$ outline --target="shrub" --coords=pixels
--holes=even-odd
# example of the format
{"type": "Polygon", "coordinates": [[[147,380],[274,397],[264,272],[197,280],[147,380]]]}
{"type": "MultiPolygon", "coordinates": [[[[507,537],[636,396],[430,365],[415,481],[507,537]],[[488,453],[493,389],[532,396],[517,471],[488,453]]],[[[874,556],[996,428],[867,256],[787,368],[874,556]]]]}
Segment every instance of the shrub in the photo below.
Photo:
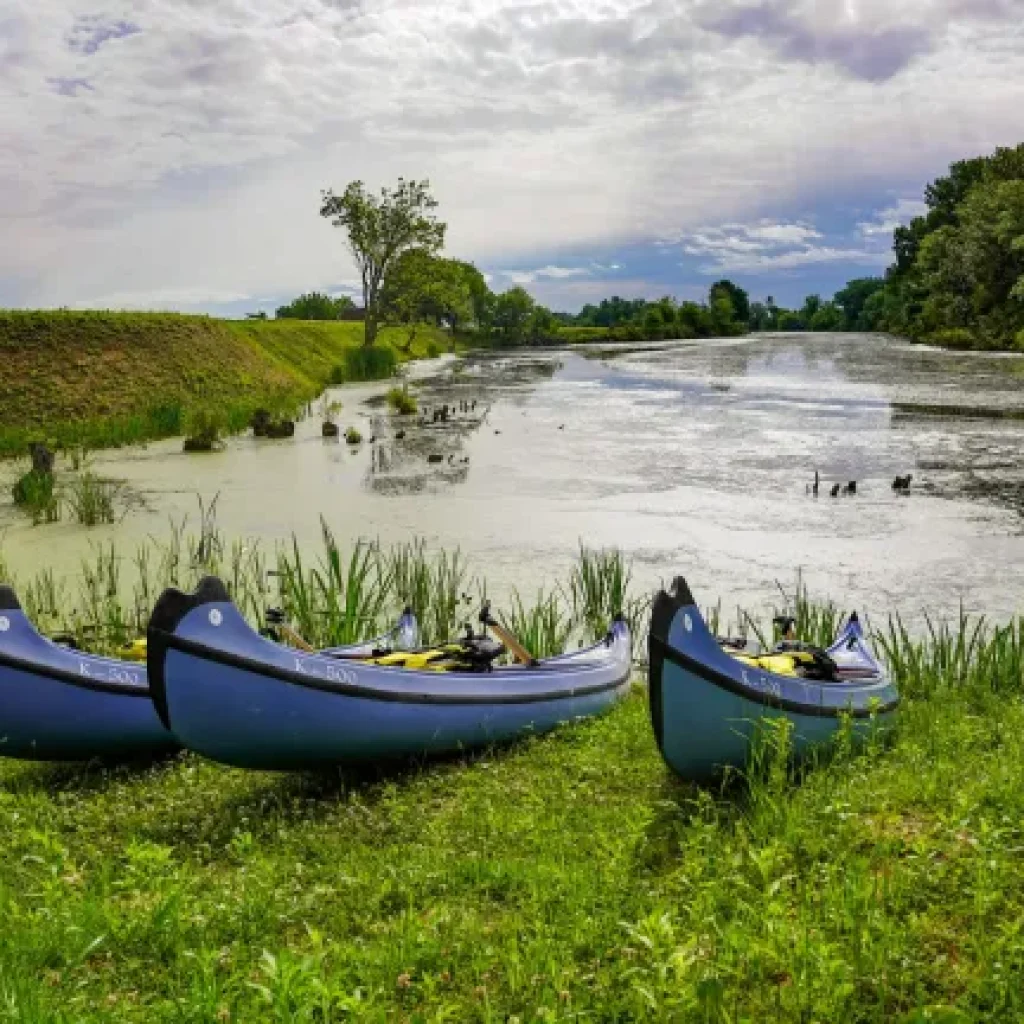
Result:
{"type": "Polygon", "coordinates": [[[970,350],[979,347],[979,340],[973,332],[962,328],[947,328],[935,332],[922,339],[927,343],[954,350],[970,350]]]}
{"type": "Polygon", "coordinates": [[[362,442],[363,438],[360,432],[355,427],[351,427],[346,431],[345,438],[348,444],[353,445],[357,445],[362,442]]]}
{"type": "Polygon", "coordinates": [[[431,340],[426,343],[426,354],[428,358],[437,358],[440,353],[440,349],[438,345],[435,341],[431,340]]]}

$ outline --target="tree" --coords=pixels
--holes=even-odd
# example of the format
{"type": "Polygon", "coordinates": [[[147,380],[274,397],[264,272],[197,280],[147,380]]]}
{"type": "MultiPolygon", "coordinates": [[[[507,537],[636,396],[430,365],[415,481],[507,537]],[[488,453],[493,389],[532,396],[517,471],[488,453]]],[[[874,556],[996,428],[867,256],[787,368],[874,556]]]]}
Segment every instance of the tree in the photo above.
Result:
{"type": "Polygon", "coordinates": [[[661,339],[672,332],[669,325],[674,324],[675,317],[666,322],[661,305],[652,304],[647,307],[643,317],[642,326],[644,336],[649,339],[661,339]]]}
{"type": "Polygon", "coordinates": [[[551,310],[541,305],[536,305],[530,317],[528,330],[530,339],[534,344],[555,339],[558,334],[559,321],[551,310]]]}
{"type": "Polygon", "coordinates": [[[442,248],[447,227],[432,214],[438,204],[431,194],[428,181],[410,181],[400,178],[395,189],[382,188],[377,196],[369,193],[361,181],[351,182],[340,196],[328,189],[322,193],[320,214],[335,226],[346,230],[351,251],[361,278],[365,320],[364,345],[369,346],[375,342],[381,317],[380,292],[389,270],[401,254],[411,249],[420,249],[432,256],[442,248]]]}
{"type": "Polygon", "coordinates": [[[521,287],[515,287],[495,297],[493,316],[494,329],[507,344],[519,344],[526,338],[535,303],[531,296],[521,287]]]}
{"type": "Polygon", "coordinates": [[[711,315],[707,307],[693,301],[686,301],[680,304],[677,314],[677,332],[681,338],[688,338],[707,337],[714,334],[715,330],[711,315]]]}
{"type": "MultiPolygon", "coordinates": [[[[474,264],[462,261],[449,261],[460,273],[470,301],[470,312],[468,318],[480,331],[485,332],[490,329],[495,297],[483,275],[474,264]]],[[[451,328],[454,333],[464,326],[464,321],[451,320],[451,328]]]]}
{"type": "Polygon", "coordinates": [[[425,322],[449,326],[454,332],[455,326],[471,317],[472,308],[470,291],[462,265],[454,261],[436,258],[424,249],[410,249],[402,253],[394,262],[385,280],[380,293],[380,312],[383,320],[394,325],[405,327],[408,333],[404,350],[410,350],[420,326],[425,322]]]}
{"type": "Polygon", "coordinates": [[[869,301],[885,288],[885,280],[881,278],[863,278],[849,281],[845,288],[836,293],[833,303],[841,309],[843,316],[843,329],[849,331],[869,331],[874,329],[874,324],[866,314],[869,301]]]}
{"type": "Polygon", "coordinates": [[[300,296],[287,305],[278,308],[275,315],[279,319],[326,320],[338,320],[345,311],[356,308],[354,302],[348,296],[331,297],[325,294],[314,291],[300,296]]]}
{"type": "Polygon", "coordinates": [[[827,302],[822,304],[808,323],[808,330],[819,332],[834,332],[843,331],[845,324],[845,320],[843,312],[834,302],[827,302]]]}
{"type": "Polygon", "coordinates": [[[712,285],[709,303],[713,306],[717,297],[723,293],[727,294],[731,303],[735,320],[745,325],[750,320],[750,307],[749,296],[747,292],[729,280],[722,280],[712,285]]]}
{"type": "Polygon", "coordinates": [[[812,322],[822,305],[821,295],[813,294],[806,297],[804,304],[799,315],[806,329],[809,329],[812,322]]]}

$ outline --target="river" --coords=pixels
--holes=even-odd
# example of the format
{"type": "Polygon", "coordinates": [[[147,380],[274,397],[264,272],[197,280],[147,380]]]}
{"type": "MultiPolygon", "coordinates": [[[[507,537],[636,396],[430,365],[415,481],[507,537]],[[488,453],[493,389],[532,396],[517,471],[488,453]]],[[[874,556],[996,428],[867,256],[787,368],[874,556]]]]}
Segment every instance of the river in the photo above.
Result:
{"type": "Polygon", "coordinates": [[[162,533],[170,517],[197,516],[199,494],[208,502],[218,494],[217,522],[226,535],[317,542],[322,515],[340,538],[377,537],[384,543],[420,536],[432,544],[460,547],[495,592],[514,585],[528,592],[563,578],[581,541],[594,546],[618,545],[631,555],[640,590],[683,572],[702,603],[767,607],[802,574],[812,593],[878,615],[893,609],[918,622],[923,609],[950,616],[963,607],[1001,620],[1021,610],[1024,593],[1024,421],[974,414],[1024,410],[1024,361],[1021,357],[943,352],[870,335],[773,336],[493,354],[415,364],[408,373],[428,420],[399,422],[380,405],[383,385],[338,388],[328,396],[343,403],[339,423],[357,425],[368,440],[356,449],[321,438],[319,415],[301,422],[292,441],[234,438],[220,454],[185,455],[178,440],[92,456],[96,471],[123,481],[136,502],[118,525],[87,530],[68,522],[32,527],[5,499],[0,508],[1,551],[17,575],[47,567],[72,574],[88,546],[113,539],[127,555],[139,538],[162,533]],[[432,412],[443,402],[466,409],[435,425],[432,412]],[[894,494],[892,479],[913,472],[911,494],[894,494]],[[856,480],[857,495],[830,498],[831,486],[856,480]],[[816,469],[823,479],[819,497],[806,493],[816,469]]]}

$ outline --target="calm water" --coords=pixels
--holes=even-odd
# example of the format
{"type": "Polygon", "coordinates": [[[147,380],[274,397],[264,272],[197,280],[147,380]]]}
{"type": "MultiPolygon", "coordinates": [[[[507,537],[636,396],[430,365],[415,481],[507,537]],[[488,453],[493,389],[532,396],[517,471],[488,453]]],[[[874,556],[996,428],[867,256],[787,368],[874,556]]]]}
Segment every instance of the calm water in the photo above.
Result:
{"type": "Polygon", "coordinates": [[[141,503],[117,526],[86,531],[67,523],[32,528],[9,506],[0,507],[4,555],[18,573],[48,566],[71,573],[90,544],[116,538],[127,554],[136,538],[162,532],[169,516],[197,515],[197,492],[207,500],[219,493],[218,522],[226,534],[276,539],[293,533],[315,545],[322,514],[339,536],[405,540],[414,535],[467,552],[475,569],[497,585],[533,589],[563,576],[581,539],[592,545],[619,545],[634,556],[637,582],[644,587],[685,572],[702,602],[761,604],[778,599],[777,579],[790,590],[799,569],[814,592],[878,613],[893,607],[912,617],[924,608],[954,614],[960,603],[1002,619],[1024,607],[1024,448],[1024,421],[935,414],[935,408],[1024,410],[1024,358],[942,353],[874,336],[769,337],[531,354],[420,364],[411,371],[428,423],[399,424],[380,408],[380,387],[345,388],[330,394],[345,405],[339,420],[379,439],[356,450],[321,439],[318,416],[301,423],[294,441],[232,440],[225,453],[184,456],[179,440],[95,457],[98,471],[125,481],[141,503]],[[477,403],[444,424],[432,424],[432,409],[441,404],[477,403]],[[916,479],[910,497],[891,492],[893,476],[913,472],[916,479]],[[858,481],[857,497],[830,499],[832,482],[858,481]],[[816,469],[823,474],[819,499],[805,493],[816,469]]]}

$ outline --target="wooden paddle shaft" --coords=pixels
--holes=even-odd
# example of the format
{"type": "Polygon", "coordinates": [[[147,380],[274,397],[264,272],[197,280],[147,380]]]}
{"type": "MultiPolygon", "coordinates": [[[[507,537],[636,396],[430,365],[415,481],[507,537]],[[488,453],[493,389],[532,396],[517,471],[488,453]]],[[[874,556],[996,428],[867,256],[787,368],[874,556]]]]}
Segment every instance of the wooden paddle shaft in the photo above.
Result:
{"type": "Polygon", "coordinates": [[[488,616],[487,623],[490,627],[518,661],[527,665],[534,664],[536,660],[510,632],[492,617],[488,616]]]}
{"type": "Polygon", "coordinates": [[[286,625],[282,625],[281,630],[286,639],[295,647],[307,653],[316,653],[315,649],[310,645],[296,632],[286,625]]]}

